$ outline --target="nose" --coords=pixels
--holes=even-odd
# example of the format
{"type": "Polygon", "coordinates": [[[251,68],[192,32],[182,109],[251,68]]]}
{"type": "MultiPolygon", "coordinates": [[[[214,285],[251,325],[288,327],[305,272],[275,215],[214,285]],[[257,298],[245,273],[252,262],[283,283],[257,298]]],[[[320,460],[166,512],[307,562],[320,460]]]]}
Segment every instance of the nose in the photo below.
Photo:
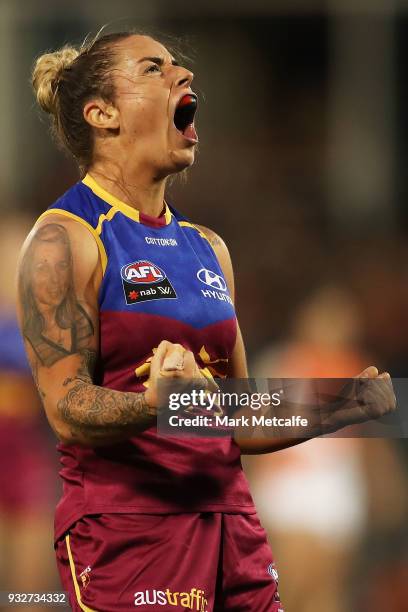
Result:
{"type": "Polygon", "coordinates": [[[58,289],[59,291],[60,287],[61,279],[59,271],[55,268],[56,267],[51,266],[49,274],[49,280],[52,285],[52,287],[54,290],[58,289]]]}
{"type": "Polygon", "coordinates": [[[58,271],[53,268],[51,268],[49,275],[49,279],[55,289],[55,287],[59,281],[59,277],[57,272],[58,271]]]}
{"type": "Polygon", "coordinates": [[[190,86],[193,80],[194,76],[194,74],[189,70],[185,68],[179,67],[178,66],[179,73],[176,79],[176,87],[190,86]]]}

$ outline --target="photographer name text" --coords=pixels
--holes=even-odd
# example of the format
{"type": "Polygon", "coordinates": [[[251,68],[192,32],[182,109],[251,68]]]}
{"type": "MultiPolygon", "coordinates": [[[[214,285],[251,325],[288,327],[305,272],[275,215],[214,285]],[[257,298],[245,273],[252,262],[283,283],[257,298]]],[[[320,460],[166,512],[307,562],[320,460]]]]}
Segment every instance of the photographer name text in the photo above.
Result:
{"type": "Polygon", "coordinates": [[[173,415],[169,417],[169,424],[173,427],[226,427],[230,428],[247,427],[255,427],[259,426],[264,427],[308,427],[308,419],[298,415],[284,418],[280,417],[267,417],[263,415],[253,415],[248,416],[232,417],[216,415],[212,416],[206,415],[198,415],[191,417],[186,417],[178,415],[173,415]]]}

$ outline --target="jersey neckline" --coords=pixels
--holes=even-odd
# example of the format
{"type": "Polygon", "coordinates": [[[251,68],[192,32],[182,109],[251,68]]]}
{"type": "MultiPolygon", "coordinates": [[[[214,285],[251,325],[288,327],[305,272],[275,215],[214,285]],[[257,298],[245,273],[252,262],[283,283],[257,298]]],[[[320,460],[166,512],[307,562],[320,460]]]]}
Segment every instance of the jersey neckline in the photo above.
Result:
{"type": "Polygon", "coordinates": [[[158,217],[154,217],[146,214],[120,200],[115,196],[111,194],[98,184],[96,180],[89,174],[85,174],[87,175],[82,179],[82,183],[88,187],[93,193],[115,209],[119,210],[123,214],[134,221],[154,227],[162,227],[170,224],[172,220],[172,214],[166,202],[164,200],[164,208],[162,214],[158,217]]]}

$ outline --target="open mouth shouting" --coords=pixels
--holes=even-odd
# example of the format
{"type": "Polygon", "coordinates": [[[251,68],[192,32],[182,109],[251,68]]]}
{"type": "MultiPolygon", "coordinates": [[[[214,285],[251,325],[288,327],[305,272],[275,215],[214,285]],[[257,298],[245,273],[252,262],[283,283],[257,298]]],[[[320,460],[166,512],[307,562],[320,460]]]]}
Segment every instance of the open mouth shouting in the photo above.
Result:
{"type": "Polygon", "coordinates": [[[198,143],[198,137],[194,125],[194,119],[197,108],[197,95],[190,93],[182,96],[177,105],[174,116],[174,124],[176,128],[190,143],[198,143]]]}

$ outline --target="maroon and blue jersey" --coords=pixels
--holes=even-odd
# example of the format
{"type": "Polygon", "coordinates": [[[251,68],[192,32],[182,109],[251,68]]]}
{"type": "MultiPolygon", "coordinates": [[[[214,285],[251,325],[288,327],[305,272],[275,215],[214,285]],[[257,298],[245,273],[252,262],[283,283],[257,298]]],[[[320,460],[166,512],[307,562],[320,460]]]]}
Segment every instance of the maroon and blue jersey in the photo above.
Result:
{"type": "MultiPolygon", "coordinates": [[[[39,218],[56,213],[78,221],[90,231],[98,245],[104,277],[99,292],[100,336],[100,356],[96,384],[120,391],[141,392],[145,390],[154,349],[164,340],[180,344],[193,352],[200,369],[216,377],[225,377],[228,363],[235,343],[237,326],[235,312],[219,262],[205,234],[167,204],[159,219],[145,215],[108,193],[88,175],[67,192],[39,218]]],[[[56,535],[57,539],[74,522],[86,514],[132,512],[144,513],[219,512],[251,513],[255,511],[241,465],[239,448],[231,438],[216,438],[160,436],[154,426],[126,441],[96,448],[59,444],[64,492],[56,513],[56,535]]]]}

